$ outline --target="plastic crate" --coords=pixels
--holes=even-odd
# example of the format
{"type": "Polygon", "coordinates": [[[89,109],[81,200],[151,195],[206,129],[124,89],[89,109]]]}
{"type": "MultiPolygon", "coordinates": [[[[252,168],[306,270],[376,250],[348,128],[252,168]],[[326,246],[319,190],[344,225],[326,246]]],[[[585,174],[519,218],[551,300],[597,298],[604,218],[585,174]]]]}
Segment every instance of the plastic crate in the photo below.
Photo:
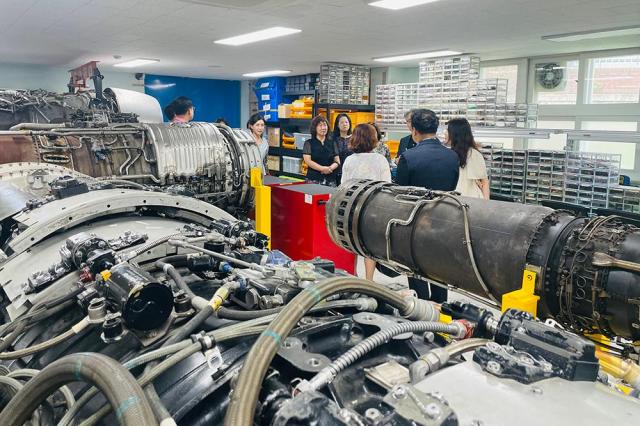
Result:
{"type": "Polygon", "coordinates": [[[311,138],[311,135],[306,133],[294,133],[295,144],[296,148],[302,150],[304,146],[305,141],[311,138]]]}
{"type": "Polygon", "coordinates": [[[301,173],[301,167],[302,159],[293,157],[283,156],[282,159],[282,170],[283,172],[299,174],[301,173]]]}

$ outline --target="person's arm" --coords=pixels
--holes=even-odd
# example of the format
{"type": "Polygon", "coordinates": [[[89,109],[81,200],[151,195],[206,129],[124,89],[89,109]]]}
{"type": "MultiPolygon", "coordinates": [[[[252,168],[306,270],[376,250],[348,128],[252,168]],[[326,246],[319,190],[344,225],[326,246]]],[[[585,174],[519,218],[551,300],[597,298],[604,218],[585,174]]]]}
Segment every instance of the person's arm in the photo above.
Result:
{"type": "Polygon", "coordinates": [[[468,176],[475,180],[476,185],[480,188],[483,198],[488,200],[490,197],[490,185],[489,183],[485,160],[481,153],[476,149],[472,149],[467,167],[469,167],[468,176]]]}
{"type": "Polygon", "coordinates": [[[310,168],[319,172],[323,174],[327,174],[331,173],[331,172],[327,166],[323,166],[313,161],[310,154],[303,154],[303,160],[307,165],[310,168]]]}
{"type": "Polygon", "coordinates": [[[398,165],[396,179],[397,184],[402,185],[409,185],[409,172],[405,157],[402,155],[400,158],[398,165]]]}
{"type": "Polygon", "coordinates": [[[340,161],[338,144],[334,141],[333,144],[333,148],[334,153],[333,162],[330,166],[328,166],[329,170],[330,170],[328,174],[330,174],[334,172],[338,169],[340,165],[340,161]]]}
{"type": "Polygon", "coordinates": [[[385,161],[380,163],[380,180],[386,182],[391,182],[391,170],[387,162],[385,161]]]}
{"type": "Polygon", "coordinates": [[[329,166],[328,165],[329,173],[329,174],[335,172],[339,167],[340,163],[340,159],[338,155],[335,155],[333,159],[334,162],[329,166]]]}
{"type": "Polygon", "coordinates": [[[342,168],[342,173],[340,179],[340,184],[342,184],[346,182],[351,179],[351,163],[353,160],[348,157],[347,157],[344,162],[342,168]]]}
{"type": "Polygon", "coordinates": [[[489,200],[490,198],[490,188],[489,179],[486,178],[482,179],[476,180],[476,183],[480,189],[482,193],[484,199],[489,200]]]}

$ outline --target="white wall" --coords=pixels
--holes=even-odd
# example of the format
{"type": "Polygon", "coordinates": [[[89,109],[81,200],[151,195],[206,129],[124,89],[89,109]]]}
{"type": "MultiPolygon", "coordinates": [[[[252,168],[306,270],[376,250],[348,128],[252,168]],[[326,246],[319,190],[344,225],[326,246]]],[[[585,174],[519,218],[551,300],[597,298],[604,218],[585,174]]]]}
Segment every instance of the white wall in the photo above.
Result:
{"type": "Polygon", "coordinates": [[[240,97],[241,95],[240,108],[241,113],[240,116],[240,128],[244,128],[249,119],[250,107],[250,101],[251,81],[247,80],[241,80],[240,85],[240,97]]]}
{"type": "MultiPolygon", "coordinates": [[[[63,67],[55,67],[35,65],[13,64],[0,64],[0,88],[15,89],[43,89],[58,93],[68,91],[67,85],[70,75],[67,68],[63,67]]],[[[105,72],[101,71],[104,76],[103,87],[115,87],[142,92],[144,92],[144,86],[143,81],[135,80],[134,73],[130,73],[107,71],[105,72]]]]}

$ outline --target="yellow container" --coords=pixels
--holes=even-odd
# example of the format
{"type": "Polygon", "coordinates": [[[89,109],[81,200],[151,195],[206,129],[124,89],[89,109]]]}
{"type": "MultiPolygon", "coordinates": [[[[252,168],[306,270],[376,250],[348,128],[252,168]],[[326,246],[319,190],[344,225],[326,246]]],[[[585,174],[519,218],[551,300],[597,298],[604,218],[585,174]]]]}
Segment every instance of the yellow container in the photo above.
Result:
{"type": "Polygon", "coordinates": [[[397,154],[399,147],[400,140],[389,140],[385,142],[387,143],[386,144],[389,149],[391,158],[395,158],[397,154]]]}
{"type": "MultiPolygon", "coordinates": [[[[359,124],[371,123],[375,122],[375,114],[367,112],[350,112],[347,110],[331,110],[330,125],[330,129],[333,130],[334,125],[336,117],[340,114],[345,113],[349,116],[352,125],[352,129],[359,124]]],[[[326,117],[326,110],[321,110],[320,114],[326,117]]]]}
{"type": "Polygon", "coordinates": [[[314,99],[312,98],[304,98],[293,101],[292,106],[295,109],[297,109],[312,108],[314,103],[314,99]]]}
{"type": "Polygon", "coordinates": [[[349,113],[350,119],[351,117],[352,124],[354,127],[359,124],[368,123],[373,123],[375,120],[375,113],[369,112],[351,112],[353,113],[349,113]]]}
{"type": "Polygon", "coordinates": [[[311,119],[312,118],[312,114],[311,111],[297,110],[293,110],[292,113],[291,118],[307,119],[311,119]]]}

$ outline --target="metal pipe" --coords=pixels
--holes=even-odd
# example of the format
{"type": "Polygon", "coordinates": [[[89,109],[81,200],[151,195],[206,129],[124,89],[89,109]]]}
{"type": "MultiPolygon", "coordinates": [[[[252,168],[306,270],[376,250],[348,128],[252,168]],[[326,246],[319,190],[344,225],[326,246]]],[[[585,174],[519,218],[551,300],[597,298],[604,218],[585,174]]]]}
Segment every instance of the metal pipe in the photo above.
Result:
{"type": "Polygon", "coordinates": [[[227,262],[263,273],[263,274],[267,273],[267,268],[257,264],[243,261],[229,256],[205,249],[201,247],[191,244],[181,240],[172,239],[168,241],[168,245],[179,247],[186,248],[200,252],[226,261],[227,262]]]}
{"type": "Polygon", "coordinates": [[[43,130],[58,129],[65,128],[67,124],[61,123],[57,124],[49,123],[20,123],[9,128],[9,131],[32,130],[43,130]]]}

